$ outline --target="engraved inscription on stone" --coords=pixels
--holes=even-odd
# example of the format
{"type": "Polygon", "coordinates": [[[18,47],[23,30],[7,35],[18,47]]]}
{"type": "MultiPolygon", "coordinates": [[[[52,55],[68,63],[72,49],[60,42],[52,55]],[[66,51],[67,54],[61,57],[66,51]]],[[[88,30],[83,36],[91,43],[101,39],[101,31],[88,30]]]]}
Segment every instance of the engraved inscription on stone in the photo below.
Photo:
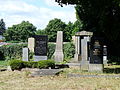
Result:
{"type": "Polygon", "coordinates": [[[35,55],[43,56],[47,56],[47,36],[43,35],[36,35],[34,36],[35,40],[35,55]]]}

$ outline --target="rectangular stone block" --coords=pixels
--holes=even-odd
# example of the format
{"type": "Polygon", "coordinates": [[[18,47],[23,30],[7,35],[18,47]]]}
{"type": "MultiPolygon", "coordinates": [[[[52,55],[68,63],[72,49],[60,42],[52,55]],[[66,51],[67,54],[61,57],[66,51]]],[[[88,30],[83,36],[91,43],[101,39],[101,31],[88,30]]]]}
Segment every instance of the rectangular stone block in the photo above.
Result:
{"type": "Polygon", "coordinates": [[[29,59],[29,52],[28,48],[23,48],[22,60],[24,61],[28,61],[29,59]]]}
{"type": "Polygon", "coordinates": [[[34,61],[46,60],[47,60],[47,56],[38,56],[34,55],[33,58],[34,56],[34,61]]]}
{"type": "Polygon", "coordinates": [[[103,64],[89,64],[89,72],[103,72],[104,66],[103,64]]]}

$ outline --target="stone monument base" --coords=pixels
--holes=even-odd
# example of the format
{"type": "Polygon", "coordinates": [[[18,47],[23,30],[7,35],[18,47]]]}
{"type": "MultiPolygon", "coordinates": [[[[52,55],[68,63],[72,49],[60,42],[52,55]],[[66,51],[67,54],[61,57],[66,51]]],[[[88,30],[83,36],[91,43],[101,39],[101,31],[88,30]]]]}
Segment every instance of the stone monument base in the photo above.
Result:
{"type": "Polygon", "coordinates": [[[57,62],[62,62],[64,58],[64,56],[63,52],[58,52],[56,51],[53,56],[53,59],[57,62]]]}
{"type": "Polygon", "coordinates": [[[83,70],[88,70],[89,68],[89,61],[81,61],[80,64],[80,69],[83,70]]]}
{"type": "Polygon", "coordinates": [[[34,61],[46,60],[47,60],[47,56],[38,56],[34,55],[33,58],[34,56],[34,61]]]}
{"type": "Polygon", "coordinates": [[[103,72],[104,66],[103,64],[89,64],[89,72],[103,72]]]}

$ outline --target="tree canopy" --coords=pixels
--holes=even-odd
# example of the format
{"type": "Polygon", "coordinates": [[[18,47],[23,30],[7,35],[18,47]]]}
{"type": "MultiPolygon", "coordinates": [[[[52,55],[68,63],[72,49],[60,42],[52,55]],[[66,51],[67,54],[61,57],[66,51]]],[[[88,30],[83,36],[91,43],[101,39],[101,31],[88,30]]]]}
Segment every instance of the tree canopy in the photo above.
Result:
{"type": "Polygon", "coordinates": [[[62,4],[74,4],[77,6],[75,7],[76,11],[77,19],[81,21],[83,26],[82,27],[83,30],[90,31],[94,32],[94,35],[97,36],[104,37],[105,43],[108,47],[109,54],[111,55],[118,56],[120,57],[119,53],[116,53],[120,51],[120,38],[119,40],[120,36],[120,0],[54,0],[57,2],[62,6],[62,4]]]}
{"type": "Polygon", "coordinates": [[[5,23],[3,19],[1,19],[0,22],[0,35],[4,35],[3,34],[5,31],[6,30],[5,23]]]}
{"type": "Polygon", "coordinates": [[[8,41],[23,41],[23,42],[27,41],[27,39],[33,35],[35,35],[36,29],[36,27],[34,25],[27,21],[23,21],[19,24],[11,26],[13,27],[8,27],[8,28],[4,34],[4,36],[7,42],[8,41]]]}

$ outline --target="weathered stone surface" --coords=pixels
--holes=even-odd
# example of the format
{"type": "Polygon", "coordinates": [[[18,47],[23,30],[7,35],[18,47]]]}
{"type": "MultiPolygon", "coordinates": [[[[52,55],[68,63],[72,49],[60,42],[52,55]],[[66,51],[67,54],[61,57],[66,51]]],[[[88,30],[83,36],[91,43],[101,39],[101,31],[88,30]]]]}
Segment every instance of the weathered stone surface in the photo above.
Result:
{"type": "Polygon", "coordinates": [[[53,56],[53,57],[56,62],[62,62],[64,58],[63,49],[63,31],[58,31],[57,34],[56,47],[55,52],[53,56]]]}
{"type": "Polygon", "coordinates": [[[28,48],[23,48],[22,60],[24,61],[28,61],[29,59],[29,52],[28,48]]]}
{"type": "Polygon", "coordinates": [[[82,61],[81,59],[80,66],[81,70],[88,70],[89,65],[89,61],[87,60],[89,60],[88,53],[89,48],[88,45],[89,37],[84,37],[81,41],[81,55],[82,61]]]}
{"type": "Polygon", "coordinates": [[[89,64],[89,72],[103,72],[104,66],[103,64],[89,64]]]}
{"type": "Polygon", "coordinates": [[[31,76],[43,76],[52,75],[56,75],[63,71],[62,69],[38,69],[40,70],[36,70],[32,72],[31,76]]]}
{"type": "Polygon", "coordinates": [[[30,52],[34,52],[35,43],[35,39],[33,38],[28,38],[28,47],[30,51],[30,52]]]}

